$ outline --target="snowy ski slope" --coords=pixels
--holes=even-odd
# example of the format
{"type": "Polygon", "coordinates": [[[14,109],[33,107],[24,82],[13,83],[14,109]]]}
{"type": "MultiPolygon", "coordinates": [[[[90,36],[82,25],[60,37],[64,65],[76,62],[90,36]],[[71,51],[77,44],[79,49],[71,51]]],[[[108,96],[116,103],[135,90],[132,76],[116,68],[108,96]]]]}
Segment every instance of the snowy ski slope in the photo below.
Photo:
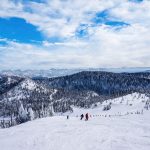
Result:
{"type": "Polygon", "coordinates": [[[76,117],[71,117],[67,121],[65,116],[57,116],[49,118],[45,118],[37,120],[6,129],[0,129],[0,149],[3,150],[149,150],[150,148],[150,112],[146,111],[143,115],[131,115],[120,117],[94,117],[87,121],[81,121],[76,117]]]}
{"type": "Polygon", "coordinates": [[[100,104],[95,108],[88,109],[84,109],[74,108],[74,112],[70,116],[69,120],[66,119],[66,115],[70,113],[63,114],[63,116],[59,116],[49,117],[28,122],[20,125],[5,129],[0,129],[0,150],[150,150],[150,111],[145,109],[144,108],[144,104],[149,98],[142,94],[134,93],[123,97],[111,100],[104,102],[101,106],[100,104]],[[92,116],[88,121],[82,120],[81,122],[79,114],[88,112],[92,116]],[[107,105],[110,101],[112,104],[111,110],[107,111],[102,111],[104,105],[107,105]],[[141,112],[141,110],[145,110],[140,114],[136,114],[137,111],[141,112]]]}

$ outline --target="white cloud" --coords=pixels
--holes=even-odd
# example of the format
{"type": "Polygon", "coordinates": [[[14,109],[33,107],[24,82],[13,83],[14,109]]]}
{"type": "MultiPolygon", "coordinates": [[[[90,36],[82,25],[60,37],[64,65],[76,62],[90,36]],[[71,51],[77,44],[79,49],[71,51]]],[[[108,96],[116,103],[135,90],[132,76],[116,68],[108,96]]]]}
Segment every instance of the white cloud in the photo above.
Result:
{"type": "Polygon", "coordinates": [[[37,3],[33,2],[25,3],[13,3],[12,1],[2,0],[0,7],[0,17],[12,17],[14,16],[24,18],[28,22],[38,27],[38,30],[44,34],[46,38],[41,45],[23,44],[15,42],[9,41],[7,46],[0,46],[0,53],[4,53],[0,58],[0,68],[9,68],[9,66],[16,68],[35,68],[39,67],[39,69],[43,68],[60,67],[58,68],[77,67],[139,67],[150,66],[150,34],[150,1],[146,0],[141,3],[132,3],[125,0],[122,1],[118,0],[108,0],[107,2],[104,0],[66,0],[65,2],[60,0],[47,0],[47,3],[37,3]],[[87,39],[75,38],[75,32],[78,26],[83,23],[91,24],[91,20],[97,11],[101,11],[106,9],[110,10],[112,19],[114,19],[125,22],[131,25],[119,30],[115,30],[114,28],[104,25],[92,27],[88,28],[91,36],[87,39]],[[50,36],[56,36],[66,39],[63,43],[59,42],[53,43],[48,42],[50,36]]]}
{"type": "Polygon", "coordinates": [[[49,37],[53,36],[70,37],[74,36],[74,33],[78,26],[82,23],[88,23],[93,16],[97,11],[101,11],[110,7],[115,6],[113,5],[115,4],[110,1],[109,0],[106,4],[104,0],[101,1],[97,0],[92,1],[92,0],[89,1],[85,0],[69,0],[65,1],[59,0],[47,0],[47,3],[34,3],[36,2],[21,3],[21,1],[17,3],[14,3],[10,0],[3,0],[1,5],[0,6],[0,16],[3,17],[9,17],[13,16],[23,18],[28,22],[39,27],[37,28],[47,36],[49,37]],[[90,12],[94,13],[90,15],[89,12],[90,12]]]}

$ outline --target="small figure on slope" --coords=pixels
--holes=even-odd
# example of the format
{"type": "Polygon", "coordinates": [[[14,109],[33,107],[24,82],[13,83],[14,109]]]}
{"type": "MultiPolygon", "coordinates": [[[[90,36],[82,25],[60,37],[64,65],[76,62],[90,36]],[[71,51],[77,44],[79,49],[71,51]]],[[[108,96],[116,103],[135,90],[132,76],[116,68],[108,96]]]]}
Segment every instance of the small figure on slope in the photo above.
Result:
{"type": "Polygon", "coordinates": [[[84,117],[83,113],[80,117],[81,117],[80,119],[81,121],[84,117]]]}
{"type": "Polygon", "coordinates": [[[85,121],[88,121],[89,117],[88,113],[86,113],[85,117],[85,121]]]}

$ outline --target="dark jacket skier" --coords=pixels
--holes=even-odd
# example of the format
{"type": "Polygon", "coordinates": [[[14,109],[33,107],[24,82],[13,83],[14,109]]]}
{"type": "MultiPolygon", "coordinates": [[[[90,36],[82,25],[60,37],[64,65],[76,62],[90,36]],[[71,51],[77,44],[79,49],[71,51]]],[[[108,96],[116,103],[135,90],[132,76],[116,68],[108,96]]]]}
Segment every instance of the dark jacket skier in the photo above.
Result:
{"type": "Polygon", "coordinates": [[[88,113],[86,113],[85,118],[86,121],[88,121],[89,117],[88,113]]]}
{"type": "Polygon", "coordinates": [[[84,117],[83,113],[80,117],[81,117],[80,119],[81,121],[84,117]]]}

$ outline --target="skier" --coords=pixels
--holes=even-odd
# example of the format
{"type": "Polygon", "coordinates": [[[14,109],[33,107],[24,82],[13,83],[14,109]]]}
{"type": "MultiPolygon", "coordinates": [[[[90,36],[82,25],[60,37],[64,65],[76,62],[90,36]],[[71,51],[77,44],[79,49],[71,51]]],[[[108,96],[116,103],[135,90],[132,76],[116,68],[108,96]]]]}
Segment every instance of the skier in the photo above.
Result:
{"type": "Polygon", "coordinates": [[[69,119],[69,115],[67,115],[67,119],[69,119]]]}
{"type": "Polygon", "coordinates": [[[80,119],[81,121],[84,117],[83,113],[80,117],[81,117],[80,119]]]}
{"type": "Polygon", "coordinates": [[[88,121],[89,117],[88,113],[86,113],[85,116],[86,120],[85,118],[85,121],[88,121]]]}

